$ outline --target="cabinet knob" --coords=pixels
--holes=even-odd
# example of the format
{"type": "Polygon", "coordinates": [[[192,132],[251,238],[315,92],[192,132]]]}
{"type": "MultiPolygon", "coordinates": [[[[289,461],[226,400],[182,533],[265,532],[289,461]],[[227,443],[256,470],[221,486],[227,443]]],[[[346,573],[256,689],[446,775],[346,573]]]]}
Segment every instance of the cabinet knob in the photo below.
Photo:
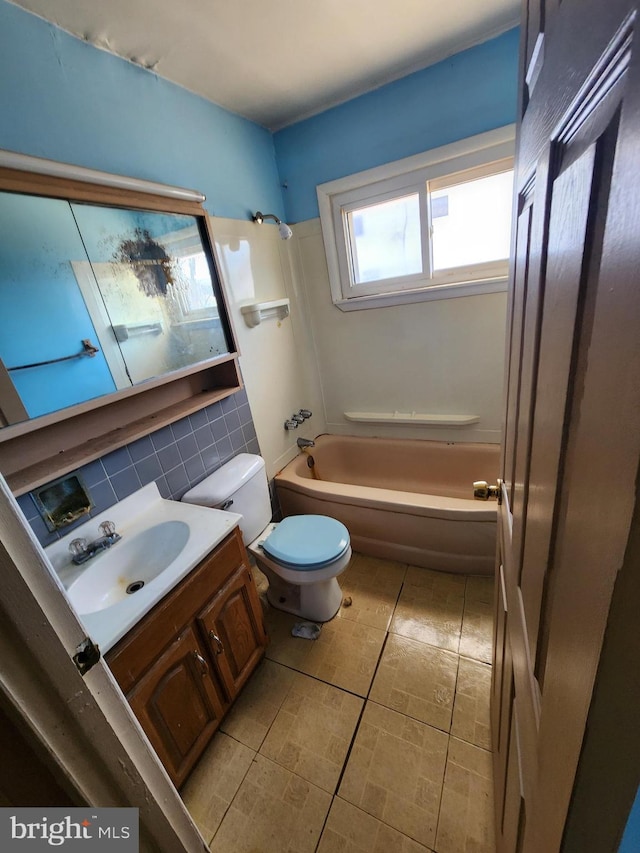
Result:
{"type": "Polygon", "coordinates": [[[210,640],[215,644],[216,648],[216,654],[218,655],[224,652],[224,647],[222,642],[218,636],[217,636],[213,630],[209,630],[209,636],[210,640]]]}
{"type": "Polygon", "coordinates": [[[208,674],[208,665],[206,661],[195,649],[192,653],[197,662],[200,664],[202,677],[208,674]]]}

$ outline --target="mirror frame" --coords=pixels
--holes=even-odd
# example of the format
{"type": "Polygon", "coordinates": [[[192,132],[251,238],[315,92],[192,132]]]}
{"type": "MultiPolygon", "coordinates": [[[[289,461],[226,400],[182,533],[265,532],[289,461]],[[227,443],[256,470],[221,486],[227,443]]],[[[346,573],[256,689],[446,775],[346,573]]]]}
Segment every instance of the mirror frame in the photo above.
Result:
{"type": "MultiPolygon", "coordinates": [[[[231,352],[106,395],[34,419],[11,423],[26,412],[6,369],[0,369],[0,425],[7,424],[0,428],[0,469],[15,495],[20,495],[200,409],[235,393],[243,387],[238,364],[239,351],[233,321],[214,249],[214,241],[207,212],[199,202],[95,183],[10,168],[0,167],[0,191],[11,192],[119,207],[195,216],[203,223],[209,251],[220,283],[221,304],[218,309],[224,314],[230,333],[231,352]]],[[[103,172],[105,181],[112,177],[103,172]]]]}

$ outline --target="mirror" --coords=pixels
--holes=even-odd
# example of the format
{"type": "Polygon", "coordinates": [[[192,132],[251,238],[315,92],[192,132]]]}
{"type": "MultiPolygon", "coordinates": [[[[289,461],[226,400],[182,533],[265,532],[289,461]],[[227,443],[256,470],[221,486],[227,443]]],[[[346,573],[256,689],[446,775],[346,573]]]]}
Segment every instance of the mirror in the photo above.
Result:
{"type": "Polygon", "coordinates": [[[18,399],[10,422],[34,418],[227,354],[233,350],[233,340],[226,316],[203,216],[107,206],[11,192],[0,192],[0,360],[18,399]]]}

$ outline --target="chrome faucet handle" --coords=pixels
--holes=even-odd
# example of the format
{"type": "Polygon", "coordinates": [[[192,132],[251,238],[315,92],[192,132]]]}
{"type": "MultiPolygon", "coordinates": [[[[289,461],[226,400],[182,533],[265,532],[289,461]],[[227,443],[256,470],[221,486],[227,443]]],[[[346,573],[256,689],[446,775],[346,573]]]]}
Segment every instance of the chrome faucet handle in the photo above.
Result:
{"type": "Polygon", "coordinates": [[[104,520],[99,526],[100,533],[104,536],[112,536],[116,531],[116,527],[113,521],[104,520]]]}
{"type": "Polygon", "coordinates": [[[70,542],[68,548],[73,557],[78,557],[83,555],[87,553],[88,549],[88,544],[87,539],[83,538],[76,538],[70,542]]]}
{"type": "Polygon", "coordinates": [[[286,430],[290,430],[297,429],[299,425],[297,421],[293,420],[286,420],[284,423],[284,429],[286,430]]]}
{"type": "Polygon", "coordinates": [[[310,410],[306,409],[300,409],[298,414],[304,419],[308,419],[312,416],[312,412],[310,410]]]}
{"type": "Polygon", "coordinates": [[[304,423],[305,418],[302,415],[294,413],[291,419],[297,423],[300,424],[304,423]]]}

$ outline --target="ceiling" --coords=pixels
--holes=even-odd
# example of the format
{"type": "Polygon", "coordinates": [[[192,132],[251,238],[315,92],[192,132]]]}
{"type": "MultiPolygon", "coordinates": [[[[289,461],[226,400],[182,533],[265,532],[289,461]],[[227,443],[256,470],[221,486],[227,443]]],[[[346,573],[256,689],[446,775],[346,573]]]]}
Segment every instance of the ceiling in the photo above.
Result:
{"type": "Polygon", "coordinates": [[[401,77],[498,34],[518,23],[520,0],[354,0],[165,0],[110,0],[100,3],[77,0],[13,0],[16,4],[103,49],[130,60],[230,110],[275,130],[401,77]]]}

